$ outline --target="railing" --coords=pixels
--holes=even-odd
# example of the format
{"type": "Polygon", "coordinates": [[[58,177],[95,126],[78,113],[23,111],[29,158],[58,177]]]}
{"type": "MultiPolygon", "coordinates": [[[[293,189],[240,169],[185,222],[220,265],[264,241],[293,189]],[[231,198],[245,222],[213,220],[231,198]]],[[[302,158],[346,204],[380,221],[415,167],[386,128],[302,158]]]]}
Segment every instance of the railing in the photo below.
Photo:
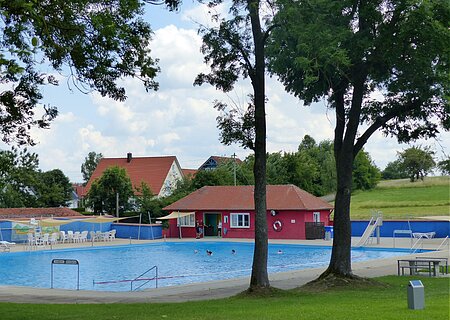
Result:
{"type": "Polygon", "coordinates": [[[442,246],[443,248],[443,246],[445,243],[446,241],[448,245],[449,243],[449,236],[446,236],[444,240],[442,242],[438,247],[436,250],[437,251],[439,251],[442,246]]]}
{"type": "Polygon", "coordinates": [[[155,280],[155,288],[158,288],[158,267],[155,265],[137,277],[133,279],[116,280],[106,281],[97,281],[93,280],[93,285],[104,284],[123,283],[130,282],[130,291],[135,291],[139,289],[149,282],[155,280]],[[148,273],[153,270],[155,270],[155,276],[151,278],[141,278],[148,273]],[[133,289],[133,283],[140,281],[146,281],[136,288],[133,289]]]}
{"type": "Polygon", "coordinates": [[[422,249],[423,251],[423,242],[424,238],[418,238],[416,242],[412,245],[411,250],[412,253],[416,253],[416,252],[419,248],[419,244],[421,244],[422,245],[422,249]]]}
{"type": "Polygon", "coordinates": [[[131,287],[131,291],[135,291],[139,289],[150,281],[155,280],[155,288],[158,288],[158,268],[156,265],[154,266],[143,273],[134,279],[130,281],[131,287]],[[155,270],[155,277],[153,278],[140,278],[142,277],[149,272],[153,270],[155,270]],[[133,283],[137,281],[145,281],[145,282],[141,284],[141,285],[134,289],[133,288],[133,283]]]}

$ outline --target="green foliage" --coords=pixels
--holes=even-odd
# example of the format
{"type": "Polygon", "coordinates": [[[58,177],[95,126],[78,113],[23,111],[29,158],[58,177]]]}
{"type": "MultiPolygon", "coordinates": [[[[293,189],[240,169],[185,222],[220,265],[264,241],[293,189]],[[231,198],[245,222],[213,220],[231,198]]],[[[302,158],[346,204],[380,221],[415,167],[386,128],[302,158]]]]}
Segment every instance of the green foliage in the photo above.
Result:
{"type": "Polygon", "coordinates": [[[437,163],[438,168],[443,175],[450,175],[450,157],[449,157],[446,159],[441,161],[437,163]]]}
{"type": "Polygon", "coordinates": [[[364,151],[360,151],[355,158],[353,165],[353,183],[352,185],[353,189],[367,190],[372,189],[376,186],[381,177],[380,171],[372,161],[369,154],[364,151]]]}
{"type": "Polygon", "coordinates": [[[38,207],[54,207],[67,206],[67,202],[71,199],[73,189],[69,179],[60,169],[55,169],[50,171],[44,172],[38,174],[38,182],[36,190],[38,195],[38,207]]]}
{"type": "Polygon", "coordinates": [[[99,162],[103,157],[102,153],[97,153],[93,151],[89,152],[87,157],[85,157],[85,161],[84,162],[81,166],[81,172],[83,177],[84,183],[84,185],[86,185],[97,166],[99,162]]]}
{"type": "Polygon", "coordinates": [[[37,176],[39,162],[37,154],[28,152],[26,148],[21,150],[13,147],[11,151],[4,150],[0,151],[0,207],[8,208],[11,207],[37,207],[37,195],[35,191],[35,187],[38,181],[37,176]]]}
{"type": "Polygon", "coordinates": [[[28,152],[26,148],[21,150],[12,147],[12,151],[0,151],[0,207],[12,208],[21,207],[53,207],[66,206],[68,201],[71,199],[72,186],[69,180],[60,169],[56,169],[45,172],[38,171],[38,166],[39,162],[37,154],[28,152]]]}
{"type": "Polygon", "coordinates": [[[405,170],[400,159],[388,163],[384,170],[382,172],[382,178],[386,180],[407,178],[408,174],[405,170]]]}
{"type": "Polygon", "coordinates": [[[2,22],[0,26],[0,82],[3,88],[0,97],[0,134],[4,142],[15,142],[19,144],[34,144],[28,132],[32,126],[47,128],[58,112],[55,106],[45,106],[42,111],[43,115],[40,119],[35,117],[37,107],[42,98],[41,87],[48,84],[57,85],[58,82],[53,75],[42,72],[38,69],[48,69],[44,64],[58,72],[68,69],[73,86],[85,93],[95,89],[103,96],[107,96],[117,100],[124,100],[126,96],[125,89],[117,85],[117,80],[127,77],[135,77],[141,80],[147,90],[158,89],[158,84],[153,80],[159,70],[155,61],[150,56],[149,44],[151,39],[150,25],[142,19],[144,3],[165,4],[174,9],[179,5],[179,0],[126,0],[72,0],[34,1],[17,0],[13,1],[0,1],[0,15],[2,22]]]}
{"type": "Polygon", "coordinates": [[[397,136],[398,140],[403,142],[422,137],[435,136],[439,130],[437,121],[448,130],[450,123],[448,97],[450,90],[449,74],[450,40],[450,5],[448,1],[432,0],[414,0],[407,3],[402,0],[376,1],[359,2],[326,0],[308,1],[281,0],[274,22],[280,27],[274,29],[267,51],[269,56],[271,70],[278,75],[288,91],[309,103],[328,97],[331,107],[341,107],[340,116],[351,117],[356,117],[355,121],[368,124],[368,129],[358,137],[358,145],[362,146],[373,132],[381,128],[385,133],[397,136]],[[370,92],[377,92],[384,95],[382,100],[367,98],[370,92]],[[357,99],[351,99],[357,90],[357,99]]]}
{"type": "Polygon", "coordinates": [[[432,171],[436,164],[433,158],[434,152],[430,148],[426,147],[422,149],[420,146],[408,148],[399,153],[399,159],[403,168],[408,174],[411,182],[421,179],[422,181],[425,176],[432,171]]]}
{"type": "Polygon", "coordinates": [[[119,196],[119,212],[123,212],[128,210],[132,207],[129,201],[133,195],[133,191],[131,181],[124,168],[116,166],[106,168],[101,177],[95,180],[92,184],[87,196],[86,204],[93,209],[95,213],[107,212],[113,215],[116,213],[116,201],[117,193],[119,196]]]}

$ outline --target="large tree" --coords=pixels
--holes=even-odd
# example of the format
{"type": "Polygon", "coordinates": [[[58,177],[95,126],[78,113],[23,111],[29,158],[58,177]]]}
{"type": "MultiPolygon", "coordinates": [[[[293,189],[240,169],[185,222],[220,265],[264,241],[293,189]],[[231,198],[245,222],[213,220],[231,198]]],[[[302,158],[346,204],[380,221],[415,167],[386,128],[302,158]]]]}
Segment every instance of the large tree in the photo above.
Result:
{"type": "Polygon", "coordinates": [[[309,104],[327,97],[330,107],[335,110],[335,123],[334,150],[337,174],[337,192],[335,202],[334,239],[330,265],[320,278],[335,277],[353,277],[351,266],[351,240],[350,207],[352,184],[352,170],[355,157],[377,129],[396,137],[403,143],[417,138],[437,136],[440,124],[448,130],[450,122],[448,98],[449,94],[450,20],[450,2],[438,0],[318,0],[312,1],[278,0],[279,7],[274,21],[279,26],[272,35],[269,52],[271,70],[277,74],[287,90],[309,104]]]}
{"type": "Polygon", "coordinates": [[[134,195],[131,181],[125,169],[117,166],[107,167],[100,177],[93,182],[87,196],[86,204],[93,209],[95,213],[99,213],[106,212],[115,215],[118,208],[122,212],[131,208],[130,199],[134,195]]]}
{"type": "MultiPolygon", "coordinates": [[[[218,16],[213,16],[219,27],[202,28],[203,40],[202,51],[205,55],[205,62],[209,64],[212,71],[208,74],[200,74],[194,84],[208,83],[225,92],[231,91],[234,85],[241,77],[250,79],[253,91],[250,100],[249,107],[242,116],[245,120],[243,126],[235,127],[231,118],[225,115],[219,119],[219,126],[222,130],[221,141],[226,144],[238,141],[246,148],[254,150],[254,165],[253,169],[255,181],[254,201],[256,214],[255,223],[255,245],[249,291],[267,288],[270,286],[267,269],[268,245],[266,207],[266,130],[265,107],[265,74],[266,70],[265,57],[265,44],[270,30],[265,29],[261,19],[260,12],[265,3],[269,9],[269,4],[258,0],[234,0],[231,2],[230,15],[226,18],[218,16]]],[[[216,107],[224,112],[228,107],[225,103],[216,102],[216,107]]],[[[210,6],[221,4],[222,0],[209,1],[210,6]]]]}
{"type": "Polygon", "coordinates": [[[423,180],[433,169],[436,165],[434,158],[434,151],[427,147],[426,147],[415,146],[404,150],[398,154],[401,165],[407,173],[409,177],[411,182],[416,181],[420,179],[423,180]]]}
{"type": "Polygon", "coordinates": [[[59,169],[55,169],[49,171],[43,172],[39,172],[38,177],[38,182],[36,186],[36,190],[38,198],[38,207],[54,207],[67,206],[68,201],[71,200],[71,196],[73,191],[73,188],[68,177],[59,169]]]}
{"type": "Polygon", "coordinates": [[[20,150],[16,148],[12,148],[11,150],[0,150],[0,207],[8,208],[23,207],[37,207],[37,198],[36,185],[38,181],[38,170],[39,162],[37,154],[28,152],[26,148],[20,150]]]}
{"type": "Polygon", "coordinates": [[[158,84],[153,80],[159,70],[154,59],[150,57],[149,42],[151,38],[151,30],[149,24],[142,19],[144,3],[165,4],[173,9],[179,4],[179,0],[46,0],[39,1],[23,0],[0,0],[0,83],[2,87],[0,94],[0,136],[5,143],[14,142],[20,144],[34,144],[29,132],[31,127],[47,128],[50,121],[56,117],[57,109],[53,106],[42,106],[42,111],[36,111],[42,98],[41,87],[47,84],[57,85],[56,76],[40,71],[48,69],[48,65],[56,71],[69,74],[70,86],[77,88],[84,92],[95,90],[102,95],[118,100],[123,100],[127,97],[124,88],[117,85],[116,80],[130,76],[141,80],[147,90],[156,89],[158,84]],[[41,118],[36,117],[41,112],[41,118]]]}

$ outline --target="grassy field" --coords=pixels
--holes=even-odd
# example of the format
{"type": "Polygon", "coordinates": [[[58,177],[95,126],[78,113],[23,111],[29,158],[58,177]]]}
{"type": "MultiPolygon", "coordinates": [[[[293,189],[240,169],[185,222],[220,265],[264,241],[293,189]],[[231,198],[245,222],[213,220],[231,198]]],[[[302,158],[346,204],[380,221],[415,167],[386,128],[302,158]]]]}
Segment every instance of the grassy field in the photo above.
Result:
{"type": "Polygon", "coordinates": [[[100,320],[125,319],[131,320],[148,319],[194,319],[198,320],[207,319],[215,320],[252,319],[262,320],[267,319],[306,319],[310,320],[319,319],[377,319],[418,319],[449,320],[449,278],[407,277],[389,276],[377,279],[386,285],[381,287],[336,289],[319,293],[303,292],[299,290],[279,291],[269,297],[259,298],[244,296],[239,296],[226,299],[182,303],[83,305],[46,305],[1,303],[0,307],[2,320],[15,319],[51,320],[86,319],[100,320]],[[409,280],[421,278],[425,288],[425,310],[410,310],[407,306],[407,285],[409,280]]]}
{"type": "Polygon", "coordinates": [[[357,191],[352,195],[351,206],[351,219],[370,219],[372,210],[378,210],[382,212],[384,219],[399,219],[414,218],[426,216],[436,216],[440,215],[448,216],[450,213],[450,177],[429,177],[424,180],[412,183],[408,179],[385,181],[381,181],[375,189],[368,191],[357,191]]]}

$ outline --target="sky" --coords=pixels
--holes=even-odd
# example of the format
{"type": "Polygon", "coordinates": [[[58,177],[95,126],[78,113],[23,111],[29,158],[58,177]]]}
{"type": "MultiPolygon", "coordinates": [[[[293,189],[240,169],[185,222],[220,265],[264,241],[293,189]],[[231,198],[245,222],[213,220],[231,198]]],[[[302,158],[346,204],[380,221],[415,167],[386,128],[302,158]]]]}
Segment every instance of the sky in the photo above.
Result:
{"type": "MultiPolygon", "coordinates": [[[[183,168],[196,169],[211,156],[230,156],[234,153],[242,160],[252,152],[237,145],[225,146],[220,143],[216,120],[218,113],[212,106],[215,99],[246,106],[248,94],[252,92],[249,79],[240,81],[231,93],[225,94],[208,85],[194,87],[193,83],[197,74],[208,71],[200,51],[201,39],[197,32],[199,24],[205,24],[209,22],[206,6],[187,1],[177,13],[169,12],[160,6],[147,6],[146,18],[150,23],[154,32],[151,48],[153,57],[158,58],[161,71],[157,78],[160,88],[157,92],[146,92],[141,82],[135,79],[125,79],[121,82],[126,88],[128,100],[121,102],[102,97],[97,93],[82,94],[68,82],[63,73],[56,76],[60,79],[59,87],[45,87],[43,103],[58,106],[59,116],[51,124],[50,129],[32,129],[32,136],[38,144],[27,149],[38,154],[41,170],[61,169],[74,182],[82,182],[81,165],[90,151],[102,153],[104,157],[125,157],[129,151],[134,157],[175,155],[183,168]]],[[[301,101],[286,93],[276,78],[267,76],[267,152],[295,152],[303,137],[308,134],[318,142],[327,139],[333,139],[334,127],[334,111],[327,108],[325,101],[305,107],[301,101]]],[[[377,131],[370,139],[365,147],[378,167],[383,169],[387,163],[396,159],[397,152],[410,146],[398,144],[395,138],[386,137],[377,131]]],[[[414,145],[429,146],[436,151],[438,160],[450,151],[450,133],[443,133],[435,140],[420,141],[414,145]]],[[[8,145],[0,144],[0,149],[10,149],[8,145]]]]}

